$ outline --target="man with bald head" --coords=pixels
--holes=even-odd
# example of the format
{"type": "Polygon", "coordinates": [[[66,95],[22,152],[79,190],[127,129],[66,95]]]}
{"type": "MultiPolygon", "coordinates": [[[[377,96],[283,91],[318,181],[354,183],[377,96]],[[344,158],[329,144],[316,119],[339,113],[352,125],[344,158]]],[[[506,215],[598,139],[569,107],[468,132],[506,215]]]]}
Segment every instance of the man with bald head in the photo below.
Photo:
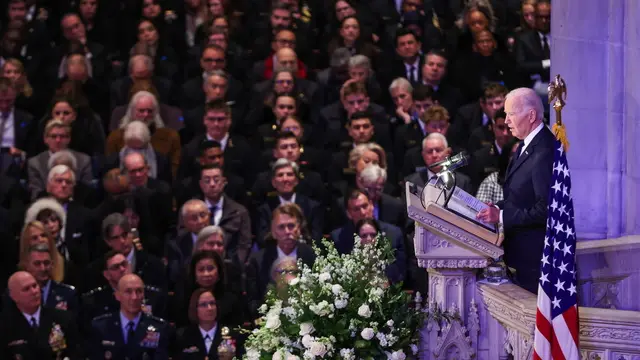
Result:
{"type": "MultiPolygon", "coordinates": [[[[277,67],[280,66],[294,71],[294,74],[297,79],[307,79],[307,66],[300,60],[299,60],[295,49],[290,46],[280,46],[271,48],[274,50],[265,60],[257,62],[253,65],[252,78],[255,83],[265,80],[271,80],[277,67]]],[[[284,36],[288,33],[285,31],[280,31],[277,36],[284,36]]]]}
{"type": "Polygon", "coordinates": [[[505,102],[506,124],[514,137],[520,140],[518,148],[508,167],[503,186],[504,192],[504,200],[480,212],[478,218],[489,223],[500,224],[504,231],[505,239],[504,244],[506,265],[516,270],[513,278],[515,283],[532,292],[537,293],[540,270],[540,260],[542,256],[546,226],[548,200],[553,164],[554,153],[557,147],[556,138],[543,122],[543,103],[534,90],[527,88],[520,88],[508,93],[505,102]]]}
{"type": "Polygon", "coordinates": [[[126,274],[119,279],[115,291],[115,296],[119,304],[119,311],[111,312],[93,319],[89,353],[91,359],[168,359],[168,325],[163,319],[146,314],[143,310],[145,295],[145,286],[141,278],[134,274],[126,274]]]}
{"type": "Polygon", "coordinates": [[[128,69],[128,76],[121,77],[113,82],[110,89],[111,101],[111,112],[115,107],[125,105],[129,102],[130,96],[130,89],[134,82],[139,81],[150,81],[157,91],[160,103],[167,104],[169,99],[170,91],[172,84],[169,79],[155,75],[153,59],[149,56],[145,55],[136,55],[129,58],[128,69]]]}
{"type": "Polygon", "coordinates": [[[7,306],[0,315],[0,359],[40,359],[63,358],[78,359],[82,358],[77,329],[74,317],[71,312],[50,308],[42,307],[41,291],[37,281],[31,274],[25,271],[18,271],[10,277],[8,283],[9,295],[16,306],[7,306]]]}

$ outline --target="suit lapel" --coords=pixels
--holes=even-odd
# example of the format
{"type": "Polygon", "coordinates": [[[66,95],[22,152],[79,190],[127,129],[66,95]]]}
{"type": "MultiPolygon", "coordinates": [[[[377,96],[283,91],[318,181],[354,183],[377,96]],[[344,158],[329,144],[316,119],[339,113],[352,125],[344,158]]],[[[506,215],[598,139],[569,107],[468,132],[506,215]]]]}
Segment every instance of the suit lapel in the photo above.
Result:
{"type": "Polygon", "coordinates": [[[525,163],[533,154],[536,146],[542,137],[544,131],[546,131],[544,124],[543,127],[536,135],[524,150],[520,156],[514,161],[510,163],[505,181],[508,181],[515,171],[525,163]]]}
{"type": "Polygon", "coordinates": [[[233,216],[235,212],[235,208],[231,201],[229,197],[225,196],[222,211],[222,215],[219,224],[221,226],[233,216]]]}

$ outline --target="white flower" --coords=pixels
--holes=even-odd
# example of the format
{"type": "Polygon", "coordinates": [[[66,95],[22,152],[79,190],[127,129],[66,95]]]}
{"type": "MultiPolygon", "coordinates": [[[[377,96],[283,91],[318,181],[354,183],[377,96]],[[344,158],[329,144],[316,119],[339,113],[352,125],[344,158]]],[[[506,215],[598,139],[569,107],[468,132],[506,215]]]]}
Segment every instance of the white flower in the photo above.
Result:
{"type": "Polygon", "coordinates": [[[405,360],[406,358],[406,356],[402,350],[398,350],[398,351],[393,352],[390,357],[391,360],[405,360]]]}
{"type": "Polygon", "coordinates": [[[267,316],[265,327],[269,329],[277,329],[281,326],[281,322],[279,316],[277,315],[269,315],[271,316],[267,316]]]}
{"type": "Polygon", "coordinates": [[[376,288],[372,290],[371,293],[372,296],[375,297],[379,298],[383,296],[384,292],[381,288],[376,288]]]}
{"type": "Polygon", "coordinates": [[[290,286],[294,286],[297,285],[300,281],[299,277],[297,277],[290,279],[288,283],[290,286]]]}
{"type": "Polygon", "coordinates": [[[374,330],[371,328],[366,328],[361,331],[361,336],[366,340],[371,340],[374,336],[374,330]]]}
{"type": "Polygon", "coordinates": [[[316,330],[315,329],[312,323],[308,322],[306,322],[301,324],[300,323],[300,328],[299,335],[302,336],[308,335],[314,332],[316,330]]]}
{"type": "Polygon", "coordinates": [[[338,284],[334,284],[331,289],[333,294],[337,296],[338,295],[339,295],[343,292],[343,288],[342,286],[338,284]]]}
{"type": "Polygon", "coordinates": [[[311,352],[310,350],[306,350],[303,355],[304,359],[307,360],[311,360],[315,359],[315,357],[311,352]]]}
{"type": "Polygon", "coordinates": [[[348,300],[344,299],[336,299],[334,302],[335,306],[337,309],[341,309],[345,308],[348,304],[348,300]]]}
{"type": "Polygon", "coordinates": [[[325,282],[330,280],[331,279],[331,275],[329,273],[325,272],[324,272],[320,274],[318,278],[320,282],[325,282]]]}
{"type": "Polygon", "coordinates": [[[372,313],[368,305],[366,304],[364,304],[360,306],[358,310],[358,315],[365,318],[369,318],[370,317],[372,313]]]}
{"type": "Polygon", "coordinates": [[[417,354],[419,350],[418,346],[414,344],[410,344],[411,352],[412,350],[413,355],[417,355],[417,354]]]}
{"type": "Polygon", "coordinates": [[[394,321],[392,320],[388,320],[386,324],[388,327],[392,328],[394,325],[394,321]]]}
{"type": "Polygon", "coordinates": [[[256,349],[252,348],[247,348],[246,355],[248,360],[259,360],[260,356],[260,352],[256,349]]]}
{"type": "Polygon", "coordinates": [[[340,352],[340,356],[345,360],[353,360],[355,359],[354,350],[352,349],[341,349],[340,352]]]}
{"type": "Polygon", "coordinates": [[[272,355],[272,360],[285,360],[286,355],[283,351],[279,349],[272,355]]]}
{"type": "Polygon", "coordinates": [[[259,308],[258,311],[262,314],[266,313],[268,309],[267,305],[266,304],[262,304],[259,308]]]}
{"type": "Polygon", "coordinates": [[[380,346],[385,347],[388,345],[386,337],[383,333],[379,332],[376,334],[376,338],[379,340],[380,346]]]}
{"type": "Polygon", "coordinates": [[[325,300],[324,300],[317,304],[313,304],[309,306],[309,309],[317,315],[320,316],[326,316],[333,312],[334,308],[335,307],[331,304],[330,304],[325,300]]]}
{"type": "Polygon", "coordinates": [[[324,357],[328,350],[324,343],[319,342],[315,341],[311,344],[310,349],[309,349],[312,354],[317,357],[324,357]]]}
{"type": "Polygon", "coordinates": [[[315,339],[311,336],[307,334],[308,335],[304,335],[301,341],[303,346],[306,348],[309,348],[313,342],[314,340],[315,339]]]}
{"type": "Polygon", "coordinates": [[[301,359],[297,356],[292,354],[287,354],[286,360],[299,360],[301,359]]]}

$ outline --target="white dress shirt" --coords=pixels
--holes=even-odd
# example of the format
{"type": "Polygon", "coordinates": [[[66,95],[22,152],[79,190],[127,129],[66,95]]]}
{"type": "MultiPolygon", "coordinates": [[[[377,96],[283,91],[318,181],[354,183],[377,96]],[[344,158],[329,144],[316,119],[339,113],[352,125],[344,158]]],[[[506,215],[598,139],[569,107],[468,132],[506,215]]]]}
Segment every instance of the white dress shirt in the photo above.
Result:
{"type": "Polygon", "coordinates": [[[296,195],[294,192],[293,194],[289,200],[286,199],[280,196],[278,196],[281,206],[282,204],[291,203],[295,203],[296,195]]]}
{"type": "Polygon", "coordinates": [[[25,318],[31,327],[32,323],[32,318],[35,319],[36,325],[37,326],[41,325],[40,324],[40,319],[41,307],[38,307],[38,309],[34,314],[30,314],[22,313],[25,318]]]}
{"type": "Polygon", "coordinates": [[[287,257],[293,258],[297,260],[297,247],[289,254],[288,255],[286,254],[281,250],[279,246],[277,246],[278,259],[281,259],[287,257]]]}
{"type": "MultiPolygon", "coordinates": [[[[15,138],[14,115],[14,109],[12,109],[7,115],[6,119],[4,121],[3,128],[0,132],[1,136],[0,143],[0,147],[4,148],[13,147],[15,146],[15,138]]],[[[0,118],[0,123],[2,123],[2,118],[0,118]]]]}
{"type": "Polygon", "coordinates": [[[213,206],[215,208],[214,213],[210,214],[213,220],[213,225],[219,226],[220,221],[222,217],[223,213],[224,196],[221,196],[219,201],[215,204],[213,204],[207,199],[205,199],[205,203],[210,210],[213,206]]]}
{"type": "Polygon", "coordinates": [[[199,328],[201,334],[205,344],[206,350],[207,354],[208,353],[210,352],[210,348],[213,342],[214,337],[217,330],[217,323],[216,325],[208,331],[206,331],[200,327],[199,328]],[[206,338],[208,335],[210,339],[206,340],[206,338]]]}
{"type": "Polygon", "coordinates": [[[407,77],[407,80],[412,81],[412,79],[415,79],[415,81],[419,81],[418,71],[420,71],[420,57],[418,56],[413,64],[410,64],[404,63],[405,69],[405,73],[407,77]],[[409,74],[413,74],[410,77],[409,74]]]}

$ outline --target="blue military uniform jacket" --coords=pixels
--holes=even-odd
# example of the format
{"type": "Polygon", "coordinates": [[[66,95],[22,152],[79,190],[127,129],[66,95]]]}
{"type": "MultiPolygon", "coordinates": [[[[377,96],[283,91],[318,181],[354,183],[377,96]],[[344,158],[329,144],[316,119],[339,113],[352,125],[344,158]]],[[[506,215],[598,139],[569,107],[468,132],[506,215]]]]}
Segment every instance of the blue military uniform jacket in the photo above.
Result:
{"type": "Polygon", "coordinates": [[[103,360],[107,359],[122,360],[161,360],[168,359],[169,335],[169,326],[163,319],[149,315],[143,313],[135,330],[133,339],[125,343],[125,337],[121,324],[119,311],[102,315],[93,319],[91,337],[87,347],[87,352],[92,360],[103,360]]]}

